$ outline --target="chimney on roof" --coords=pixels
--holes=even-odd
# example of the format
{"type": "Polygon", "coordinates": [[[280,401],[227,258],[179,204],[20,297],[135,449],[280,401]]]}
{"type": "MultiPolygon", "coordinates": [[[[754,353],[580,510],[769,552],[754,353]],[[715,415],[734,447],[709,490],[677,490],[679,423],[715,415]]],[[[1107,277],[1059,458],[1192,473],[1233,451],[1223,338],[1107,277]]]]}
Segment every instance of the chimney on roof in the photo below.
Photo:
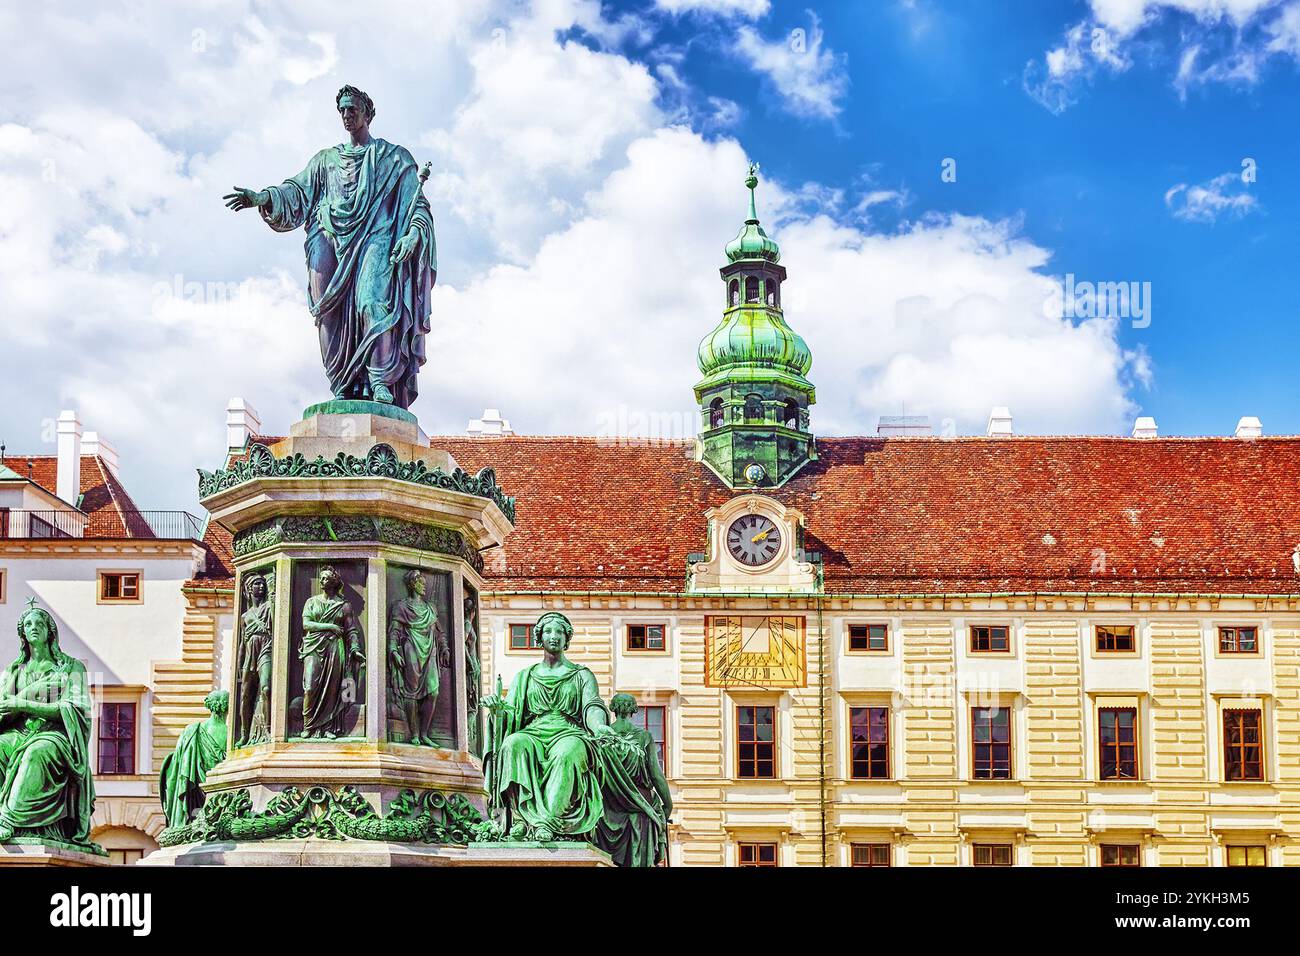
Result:
{"type": "Polygon", "coordinates": [[[928,416],[880,416],[878,420],[877,432],[878,436],[885,437],[928,436],[932,434],[932,428],[928,416]]]}
{"type": "Polygon", "coordinates": [[[233,397],[228,404],[226,412],[227,446],[230,451],[243,449],[251,438],[260,434],[261,424],[260,416],[254,408],[242,398],[233,397]]]}
{"type": "Polygon", "coordinates": [[[1154,438],[1158,437],[1158,429],[1156,421],[1154,417],[1146,416],[1136,418],[1132,433],[1132,438],[1154,438]]]}
{"type": "Polygon", "coordinates": [[[75,410],[63,410],[60,414],[57,423],[56,495],[69,505],[76,507],[80,494],[80,476],[82,447],[82,427],[75,410]]]}
{"type": "Polygon", "coordinates": [[[1243,416],[1237,424],[1235,432],[1235,437],[1240,438],[1256,438],[1261,437],[1263,433],[1261,420],[1257,417],[1251,416],[1243,416]]]}
{"type": "Polygon", "coordinates": [[[98,456],[114,477],[120,477],[119,467],[120,463],[118,452],[108,441],[100,436],[97,431],[86,431],[82,438],[82,456],[98,456]]]}
{"type": "Polygon", "coordinates": [[[472,437],[501,437],[515,434],[508,421],[501,417],[500,410],[493,408],[485,409],[481,418],[470,420],[467,426],[467,434],[472,437]]]}
{"type": "Polygon", "coordinates": [[[991,410],[986,433],[988,437],[1009,437],[1014,435],[1012,414],[1007,406],[997,406],[991,410]]]}

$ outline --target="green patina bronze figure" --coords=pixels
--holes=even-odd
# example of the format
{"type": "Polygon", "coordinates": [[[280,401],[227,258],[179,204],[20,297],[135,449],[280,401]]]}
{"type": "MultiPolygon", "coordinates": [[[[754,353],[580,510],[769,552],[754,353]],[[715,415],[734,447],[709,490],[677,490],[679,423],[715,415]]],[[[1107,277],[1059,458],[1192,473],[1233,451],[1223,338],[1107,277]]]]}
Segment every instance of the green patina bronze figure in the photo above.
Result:
{"type": "Polygon", "coordinates": [[[553,611],[541,616],[532,631],[542,650],[544,659],[521,670],[504,699],[499,693],[482,700],[492,717],[492,732],[484,765],[490,807],[505,814],[505,830],[512,842],[530,839],[546,842],[556,839],[586,839],[603,816],[604,806],[601,793],[600,752],[594,741],[603,736],[614,737],[593,671],[568,660],[564,654],[573,636],[573,626],[564,615],[553,611]]]}
{"type": "Polygon", "coordinates": [[[205,698],[204,705],[210,714],[208,719],[188,725],[180,735],[175,750],[164,761],[160,775],[160,795],[168,827],[184,826],[204,804],[205,795],[201,787],[209,771],[225,757],[228,730],[226,720],[229,704],[229,692],[215,691],[205,698]]]}
{"type": "Polygon", "coordinates": [[[611,700],[610,707],[616,718],[611,727],[630,747],[602,746],[602,757],[604,815],[596,827],[593,843],[609,854],[615,864],[622,867],[656,867],[667,855],[667,827],[673,804],[668,783],[661,768],[654,739],[648,731],[630,721],[637,709],[636,699],[629,694],[617,694],[611,700]]]}
{"type": "Polygon", "coordinates": [[[248,746],[270,739],[270,704],[272,669],[273,627],[273,609],[270,599],[268,577],[261,574],[252,574],[246,580],[243,587],[246,608],[240,619],[240,632],[235,669],[238,692],[238,711],[236,715],[234,737],[236,747],[248,746]]]}
{"type": "Polygon", "coordinates": [[[85,666],[60,650],[57,624],[47,610],[36,606],[34,599],[18,620],[19,655],[0,678],[0,844],[16,838],[34,838],[80,846],[98,852],[89,839],[95,796],[88,745],[91,722],[91,703],[85,666]]]}
{"type": "MultiPolygon", "coordinates": [[[[431,733],[440,687],[439,668],[451,666],[450,652],[434,607],[425,600],[427,585],[423,574],[417,569],[410,569],[403,577],[408,597],[391,603],[388,618],[389,687],[391,701],[406,718],[406,733],[401,741],[416,745],[435,747],[440,744],[431,733]]],[[[396,737],[390,724],[389,738],[396,741],[396,737]]]]}
{"type": "Polygon", "coordinates": [[[355,698],[355,690],[362,685],[365,660],[361,631],[349,602],[343,594],[343,580],[333,567],[325,566],[319,576],[322,593],[308,598],[302,612],[303,636],[299,654],[302,664],[302,737],[334,739],[344,733],[343,720],[355,698]]]}
{"type": "Polygon", "coordinates": [[[468,745],[470,752],[476,755],[481,754],[481,667],[478,626],[478,615],[477,600],[467,588],[463,603],[466,674],[466,687],[468,730],[468,745]]]}
{"type": "Polygon", "coordinates": [[[349,85],[337,93],[336,105],[349,141],[319,151],[300,173],[281,184],[258,191],[239,187],[222,198],[233,211],[256,207],[270,228],[284,233],[305,226],[309,305],[318,329],[323,362],[335,398],[367,399],[409,408],[417,396],[417,373],[426,360],[425,337],[430,329],[430,296],[437,270],[435,234],[430,207],[421,190],[429,168],[420,171],[407,149],[372,136],[369,127],[376,110],[370,96],[349,85]]]}

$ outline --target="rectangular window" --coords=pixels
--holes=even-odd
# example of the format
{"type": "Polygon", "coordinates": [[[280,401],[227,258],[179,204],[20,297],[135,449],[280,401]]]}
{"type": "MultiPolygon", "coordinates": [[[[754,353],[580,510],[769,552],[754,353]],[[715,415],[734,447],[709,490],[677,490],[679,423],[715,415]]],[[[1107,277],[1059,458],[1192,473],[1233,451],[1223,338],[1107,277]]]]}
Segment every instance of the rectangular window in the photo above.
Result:
{"type": "Polygon", "coordinates": [[[664,626],[658,625],[628,624],[626,630],[626,650],[631,651],[662,651],[666,649],[664,626]]]}
{"type": "Polygon", "coordinates": [[[1012,779],[1011,717],[1010,710],[1005,707],[976,707],[972,709],[973,777],[978,780],[1012,779]]]}
{"type": "Polygon", "coordinates": [[[1008,844],[973,844],[972,849],[972,861],[974,866],[981,867],[1012,867],[1013,847],[1008,844]]]}
{"type": "Polygon", "coordinates": [[[777,843],[751,843],[747,842],[738,844],[738,851],[739,867],[777,867],[777,843]]]}
{"type": "Polygon", "coordinates": [[[140,601],[140,574],[136,572],[99,572],[99,598],[102,603],[121,602],[125,603],[136,602],[140,601]]]}
{"type": "Polygon", "coordinates": [[[743,706],[736,707],[737,718],[738,744],[737,777],[750,779],[772,779],[776,778],[775,708],[771,706],[743,706]]]}
{"type": "Polygon", "coordinates": [[[1226,859],[1228,867],[1262,867],[1267,866],[1266,846],[1258,845],[1227,845],[1226,850],[1226,859]]]}
{"type": "Polygon", "coordinates": [[[7,598],[7,571],[4,569],[0,569],[0,604],[6,603],[7,598]]]}
{"type": "Polygon", "coordinates": [[[1133,708],[1100,708],[1098,712],[1100,776],[1102,780],[1138,780],[1137,727],[1137,711],[1133,708]]]}
{"type": "Polygon", "coordinates": [[[851,777],[855,779],[888,779],[890,775],[889,754],[889,707],[850,707],[851,758],[851,777]]]}
{"type": "Polygon", "coordinates": [[[509,624],[509,647],[513,650],[518,650],[535,648],[540,645],[534,640],[532,633],[534,627],[530,624],[509,624]]]}
{"type": "Polygon", "coordinates": [[[1262,714],[1260,709],[1225,709],[1223,713],[1224,745],[1224,765],[1225,779],[1229,781],[1256,781],[1263,780],[1262,714]]]}
{"type": "Polygon", "coordinates": [[[1131,626],[1100,625],[1095,628],[1096,652],[1107,653],[1133,652],[1136,648],[1135,628],[1131,626]]]}
{"type": "Polygon", "coordinates": [[[666,758],[666,706],[639,706],[631,721],[649,732],[655,744],[661,769],[666,773],[667,769],[666,758]]]}
{"type": "Polygon", "coordinates": [[[1005,653],[1010,651],[1009,626],[971,626],[970,631],[970,652],[987,653],[1005,653]]]}
{"type": "Polygon", "coordinates": [[[136,703],[106,702],[101,705],[98,729],[98,754],[97,767],[100,774],[135,774],[136,703]]]}
{"type": "Polygon", "coordinates": [[[1258,652],[1257,627],[1219,627],[1219,652],[1225,654],[1254,654],[1258,652]]]}
{"type": "Polygon", "coordinates": [[[1140,848],[1136,845],[1112,844],[1102,844],[1100,848],[1100,865],[1104,867],[1140,867],[1140,848]]]}
{"type": "Polygon", "coordinates": [[[889,844],[851,844],[851,867],[891,867],[891,848],[889,844]]]}
{"type": "Polygon", "coordinates": [[[888,624],[849,624],[849,651],[858,652],[874,651],[879,652],[888,651],[888,624]]]}

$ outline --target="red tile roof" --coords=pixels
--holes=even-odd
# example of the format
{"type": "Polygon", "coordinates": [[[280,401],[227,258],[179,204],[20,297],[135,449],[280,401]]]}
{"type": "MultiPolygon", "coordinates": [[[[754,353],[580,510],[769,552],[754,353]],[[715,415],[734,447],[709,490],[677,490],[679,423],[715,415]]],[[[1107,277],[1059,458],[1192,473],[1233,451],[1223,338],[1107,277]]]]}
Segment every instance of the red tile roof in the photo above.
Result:
{"type": "MultiPolygon", "coordinates": [[[[87,537],[111,538],[133,536],[152,536],[149,526],[139,515],[139,509],[121,483],[99,456],[84,455],[81,459],[80,474],[81,510],[90,517],[85,533],[87,537]]],[[[57,495],[57,456],[5,456],[3,463],[21,478],[28,478],[51,495],[57,495]]]]}
{"type": "MultiPolygon", "coordinates": [[[[1143,440],[1100,437],[1024,437],[1016,438],[822,438],[816,443],[821,457],[771,496],[805,514],[807,550],[821,552],[829,593],[1142,592],[1300,593],[1291,554],[1300,542],[1300,438],[1143,440]]],[[[504,489],[518,499],[518,522],[504,548],[486,554],[490,586],[503,591],[683,591],[687,554],[706,549],[705,511],[735,496],[705,466],[694,461],[690,444],[622,445],[598,438],[520,437],[498,438],[434,437],[467,471],[493,466],[504,489]]]]}

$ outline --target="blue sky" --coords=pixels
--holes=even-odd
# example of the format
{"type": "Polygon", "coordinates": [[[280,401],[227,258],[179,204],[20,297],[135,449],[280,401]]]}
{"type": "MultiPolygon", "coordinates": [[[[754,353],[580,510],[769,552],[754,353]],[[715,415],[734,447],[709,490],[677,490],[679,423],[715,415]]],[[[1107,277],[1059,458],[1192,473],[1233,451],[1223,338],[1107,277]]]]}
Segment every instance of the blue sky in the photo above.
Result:
{"type": "Polygon", "coordinates": [[[252,213],[230,214],[218,198],[233,185],[261,187],[296,173],[316,150],[341,140],[333,93],[345,82],[367,89],[379,105],[373,130],[434,164],[428,192],[437,223],[440,267],[427,365],[414,410],[429,433],[457,433],[486,406],[498,407],[520,432],[675,438],[693,431],[694,347],[720,318],[722,248],[743,219],[745,162],[761,162],[760,213],[785,255],[787,318],[813,347],[817,433],[872,434],[880,414],[923,413],[950,433],[982,433],[992,405],[1010,405],[1019,432],[1128,434],[1136,415],[1154,415],[1163,434],[1230,434],[1239,416],[1259,415],[1268,434],[1300,432],[1291,379],[1292,275],[1300,0],[880,0],[815,4],[757,0],[472,0],[435,4],[380,0],[362,30],[351,3],[214,1],[161,7],[146,21],[127,3],[0,11],[0,24],[24,35],[0,81],[0,182],[10,200],[0,212],[0,282],[8,303],[8,343],[0,358],[1,437],[12,452],[51,453],[54,417],[68,407],[120,449],[125,480],[144,508],[195,507],[193,468],[221,463],[225,402],[238,394],[260,409],[266,433],[279,434],[326,391],[304,293],[301,237],[273,234],[252,213]],[[1059,313],[1065,276],[1077,281],[1150,283],[1150,322],[1059,313]]]}

